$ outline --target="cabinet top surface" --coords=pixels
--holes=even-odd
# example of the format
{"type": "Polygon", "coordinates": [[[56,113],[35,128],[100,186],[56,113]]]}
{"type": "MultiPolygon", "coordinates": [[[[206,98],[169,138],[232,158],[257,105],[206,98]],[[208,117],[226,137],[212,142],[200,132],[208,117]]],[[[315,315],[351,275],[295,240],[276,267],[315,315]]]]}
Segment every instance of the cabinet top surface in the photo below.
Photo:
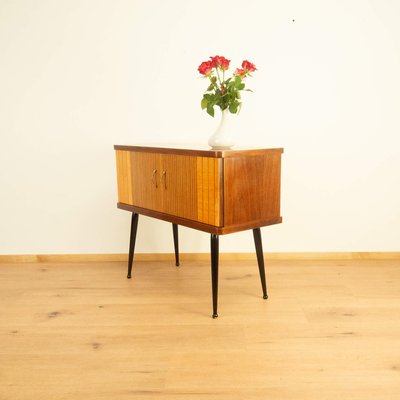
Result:
{"type": "Polygon", "coordinates": [[[224,149],[219,150],[212,149],[208,146],[203,145],[183,144],[166,144],[141,145],[114,145],[114,150],[119,150],[156,153],[189,155],[196,156],[223,158],[244,155],[253,155],[262,154],[268,152],[276,152],[283,153],[283,148],[267,148],[245,147],[238,147],[234,146],[233,148],[228,150],[224,149]]]}

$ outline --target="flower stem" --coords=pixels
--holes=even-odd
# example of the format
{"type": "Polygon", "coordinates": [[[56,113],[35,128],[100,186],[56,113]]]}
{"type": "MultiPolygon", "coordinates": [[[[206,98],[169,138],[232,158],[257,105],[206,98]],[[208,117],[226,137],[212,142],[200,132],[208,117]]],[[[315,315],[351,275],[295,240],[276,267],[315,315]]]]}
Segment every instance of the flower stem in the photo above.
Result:
{"type": "Polygon", "coordinates": [[[218,67],[216,67],[216,70],[219,83],[222,88],[222,84],[218,70],[218,67]]]}

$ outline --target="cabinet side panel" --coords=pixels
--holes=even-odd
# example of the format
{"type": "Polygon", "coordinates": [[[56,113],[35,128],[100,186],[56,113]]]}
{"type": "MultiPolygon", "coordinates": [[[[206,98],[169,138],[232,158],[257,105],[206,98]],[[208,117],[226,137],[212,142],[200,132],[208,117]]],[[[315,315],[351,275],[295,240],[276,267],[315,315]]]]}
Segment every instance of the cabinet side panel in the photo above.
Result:
{"type": "Polygon", "coordinates": [[[197,198],[198,202],[197,213],[197,220],[203,223],[215,226],[221,226],[221,209],[220,205],[221,193],[221,183],[220,185],[221,167],[222,164],[221,159],[205,157],[197,157],[197,198]]]}
{"type": "Polygon", "coordinates": [[[253,156],[241,156],[224,159],[224,226],[237,225],[253,222],[269,221],[280,218],[280,189],[281,167],[281,154],[276,152],[268,152],[264,154],[253,156]]]}
{"type": "Polygon", "coordinates": [[[116,153],[117,177],[118,195],[118,202],[128,204],[132,204],[132,188],[131,169],[131,165],[129,153],[131,153],[127,151],[123,151],[117,150],[116,153]]]}

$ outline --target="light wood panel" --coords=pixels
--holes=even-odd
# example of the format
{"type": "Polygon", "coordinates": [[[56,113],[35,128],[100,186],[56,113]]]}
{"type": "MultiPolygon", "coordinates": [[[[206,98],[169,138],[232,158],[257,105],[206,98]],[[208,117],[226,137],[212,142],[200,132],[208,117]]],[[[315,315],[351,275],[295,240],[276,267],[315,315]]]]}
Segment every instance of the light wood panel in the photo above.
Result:
{"type": "Polygon", "coordinates": [[[118,150],[116,152],[117,174],[118,200],[119,202],[128,204],[132,204],[132,192],[131,159],[130,152],[126,151],[118,150]]]}
{"type": "Polygon", "coordinates": [[[162,212],[172,215],[193,220],[197,220],[197,199],[196,176],[196,157],[170,154],[161,154],[159,167],[160,171],[160,193],[162,200],[162,212]]]}
{"type": "Polygon", "coordinates": [[[162,204],[160,182],[160,155],[152,153],[131,152],[130,155],[131,160],[132,198],[132,203],[129,204],[158,211],[162,211],[162,204]]]}
{"type": "Polygon", "coordinates": [[[345,261],[278,261],[267,263],[267,275],[270,299],[262,300],[256,261],[220,263],[220,317],[214,321],[208,313],[211,302],[209,262],[187,262],[176,268],[173,262],[135,262],[133,280],[126,280],[126,263],[68,264],[25,264],[1,265],[0,273],[0,399],[69,399],[104,400],[108,399],[227,400],[268,399],[291,400],[360,400],[391,400],[400,398],[400,261],[373,261],[360,259],[345,261]]]}
{"type": "Polygon", "coordinates": [[[217,158],[203,157],[197,157],[197,198],[198,202],[197,209],[197,220],[203,223],[215,226],[223,226],[223,219],[221,209],[221,204],[223,196],[223,190],[221,177],[222,173],[222,160],[217,158]]]}
{"type": "Polygon", "coordinates": [[[117,157],[118,197],[120,203],[166,214],[187,220],[200,222],[209,225],[221,227],[223,219],[221,211],[222,207],[222,159],[165,153],[143,152],[116,150],[117,157]]]}

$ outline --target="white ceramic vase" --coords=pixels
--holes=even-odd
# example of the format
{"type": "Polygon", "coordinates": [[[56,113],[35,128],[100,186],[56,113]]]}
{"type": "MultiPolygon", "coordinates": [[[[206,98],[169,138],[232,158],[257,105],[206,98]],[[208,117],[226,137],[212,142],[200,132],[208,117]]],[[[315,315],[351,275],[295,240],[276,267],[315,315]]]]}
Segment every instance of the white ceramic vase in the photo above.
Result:
{"type": "Polygon", "coordinates": [[[220,122],[217,128],[214,133],[210,137],[208,141],[209,146],[216,150],[229,149],[236,144],[231,135],[230,128],[230,122],[231,118],[233,118],[235,114],[231,114],[228,109],[221,111],[221,117],[220,122]]]}

